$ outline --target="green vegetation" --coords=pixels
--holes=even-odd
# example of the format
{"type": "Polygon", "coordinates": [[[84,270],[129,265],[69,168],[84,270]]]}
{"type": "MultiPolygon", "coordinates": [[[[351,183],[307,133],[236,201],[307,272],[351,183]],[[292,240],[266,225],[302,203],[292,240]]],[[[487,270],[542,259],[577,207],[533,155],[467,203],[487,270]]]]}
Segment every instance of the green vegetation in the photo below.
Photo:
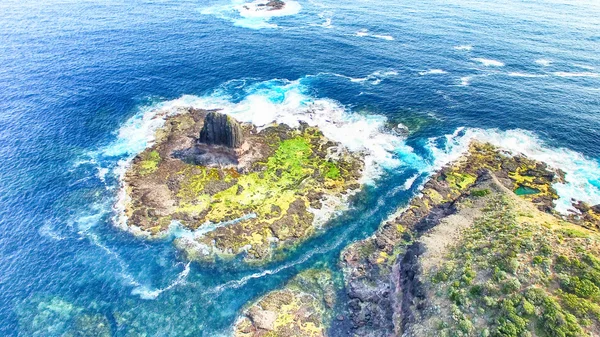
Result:
{"type": "Polygon", "coordinates": [[[548,336],[572,337],[589,335],[589,328],[600,323],[600,307],[597,303],[600,298],[600,264],[598,247],[595,241],[586,240],[587,235],[571,235],[563,239],[552,228],[560,225],[558,220],[553,224],[542,225],[533,221],[525,221],[519,216],[512,201],[501,195],[491,195],[483,214],[471,227],[464,231],[461,241],[452,251],[446,262],[431,275],[431,280],[441,296],[447,298],[453,305],[451,312],[452,319],[443,322],[440,335],[453,336],[475,336],[474,331],[482,331],[481,336],[505,336],[509,337],[548,336]]]}
{"type": "Polygon", "coordinates": [[[472,189],[471,191],[471,195],[477,197],[483,197],[491,193],[489,189],[472,189]]]}

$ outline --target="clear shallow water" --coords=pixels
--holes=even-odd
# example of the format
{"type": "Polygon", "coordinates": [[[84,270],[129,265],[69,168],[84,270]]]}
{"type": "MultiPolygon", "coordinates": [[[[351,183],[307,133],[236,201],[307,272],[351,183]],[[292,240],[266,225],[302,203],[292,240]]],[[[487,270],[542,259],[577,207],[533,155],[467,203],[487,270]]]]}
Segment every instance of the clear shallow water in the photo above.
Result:
{"type": "Polygon", "coordinates": [[[34,1],[26,3],[11,0],[0,3],[0,194],[0,333],[7,336],[60,336],[78,309],[108,316],[114,336],[126,335],[126,329],[117,327],[118,317],[127,317],[134,330],[153,336],[225,335],[243,304],[277,287],[301,270],[317,265],[335,266],[341,249],[351,241],[370,235],[380,222],[416,192],[430,170],[457,156],[471,137],[488,140],[550,162],[570,172],[571,183],[557,188],[562,197],[576,196],[600,203],[600,117],[600,5],[591,1],[541,1],[500,3],[480,1],[359,1],[351,3],[302,1],[299,14],[275,18],[244,18],[231,10],[235,4],[224,1],[197,2],[187,1],[34,1]],[[334,221],[338,224],[296,250],[287,259],[259,269],[245,268],[233,263],[212,266],[188,265],[177,256],[169,241],[145,242],[115,228],[112,222],[119,162],[145,146],[145,127],[135,123],[159,108],[181,103],[230,105],[233,112],[260,117],[268,113],[289,114],[325,99],[331,112],[346,108],[348,120],[358,116],[376,124],[383,115],[395,123],[402,122],[417,131],[401,144],[375,133],[388,154],[382,176],[359,197],[353,208],[334,221]],[[53,306],[36,305],[53,298],[53,306]]]}

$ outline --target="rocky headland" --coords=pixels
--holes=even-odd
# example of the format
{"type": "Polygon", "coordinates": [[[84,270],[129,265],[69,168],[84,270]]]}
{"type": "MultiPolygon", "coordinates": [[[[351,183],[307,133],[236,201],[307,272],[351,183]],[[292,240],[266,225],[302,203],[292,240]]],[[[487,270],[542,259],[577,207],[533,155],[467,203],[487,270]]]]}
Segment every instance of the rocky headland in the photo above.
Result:
{"type": "Polygon", "coordinates": [[[317,128],[302,124],[296,129],[283,124],[274,124],[259,130],[251,124],[240,123],[231,117],[215,111],[188,109],[167,118],[163,127],[157,130],[154,144],[135,157],[124,176],[122,183],[124,211],[127,228],[136,233],[152,237],[176,236],[175,244],[189,260],[211,261],[216,257],[231,257],[242,254],[247,262],[263,262],[273,258],[285,248],[293,247],[314,234],[338,208],[344,205],[350,195],[359,189],[364,164],[361,153],[351,153],[338,143],[328,140],[317,128]]]}
{"type": "Polygon", "coordinates": [[[342,253],[340,263],[344,271],[345,289],[349,298],[348,313],[353,325],[349,334],[357,336],[585,336],[598,333],[600,308],[597,303],[600,295],[600,255],[595,207],[582,206],[587,212],[566,217],[555,213],[552,202],[559,197],[551,185],[564,179],[564,173],[522,156],[513,156],[490,145],[474,142],[465,156],[431,177],[420,194],[388,221],[369,239],[352,244],[342,253]]]}

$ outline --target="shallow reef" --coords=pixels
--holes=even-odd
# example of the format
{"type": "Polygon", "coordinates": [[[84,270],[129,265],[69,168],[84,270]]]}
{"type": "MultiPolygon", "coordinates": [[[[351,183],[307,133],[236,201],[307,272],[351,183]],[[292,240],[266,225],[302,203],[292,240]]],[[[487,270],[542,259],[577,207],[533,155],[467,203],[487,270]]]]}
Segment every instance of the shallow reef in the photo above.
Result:
{"type": "Polygon", "coordinates": [[[18,306],[17,312],[19,319],[19,324],[24,335],[31,336],[48,336],[81,337],[86,336],[107,337],[112,336],[111,326],[108,320],[105,316],[78,306],[59,297],[35,296],[18,306]]]}
{"type": "Polygon", "coordinates": [[[211,261],[217,256],[222,258],[243,253],[246,261],[257,263],[271,259],[285,248],[293,247],[316,233],[327,221],[331,215],[347,202],[349,196],[359,189],[364,164],[360,153],[351,153],[339,144],[329,140],[316,128],[303,124],[294,129],[283,124],[267,126],[259,131],[251,124],[238,123],[228,116],[216,120],[225,120],[222,125],[235,125],[235,147],[207,144],[200,141],[206,116],[216,112],[190,109],[167,118],[164,126],[157,131],[155,144],[136,156],[123,179],[123,188],[127,197],[124,201],[128,227],[151,237],[159,237],[172,234],[176,236],[175,244],[190,260],[211,261]]]}

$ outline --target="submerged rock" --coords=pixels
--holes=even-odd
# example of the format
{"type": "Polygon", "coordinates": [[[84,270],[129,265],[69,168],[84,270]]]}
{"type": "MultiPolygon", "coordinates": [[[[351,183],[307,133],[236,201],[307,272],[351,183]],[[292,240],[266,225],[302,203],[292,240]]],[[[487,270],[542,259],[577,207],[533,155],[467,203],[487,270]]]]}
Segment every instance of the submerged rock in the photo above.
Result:
{"type": "Polygon", "coordinates": [[[243,142],[243,131],[239,123],[233,118],[221,113],[215,112],[209,112],[204,119],[204,124],[199,137],[199,141],[206,144],[215,145],[221,145],[233,148],[237,148],[241,146],[243,142]]]}

